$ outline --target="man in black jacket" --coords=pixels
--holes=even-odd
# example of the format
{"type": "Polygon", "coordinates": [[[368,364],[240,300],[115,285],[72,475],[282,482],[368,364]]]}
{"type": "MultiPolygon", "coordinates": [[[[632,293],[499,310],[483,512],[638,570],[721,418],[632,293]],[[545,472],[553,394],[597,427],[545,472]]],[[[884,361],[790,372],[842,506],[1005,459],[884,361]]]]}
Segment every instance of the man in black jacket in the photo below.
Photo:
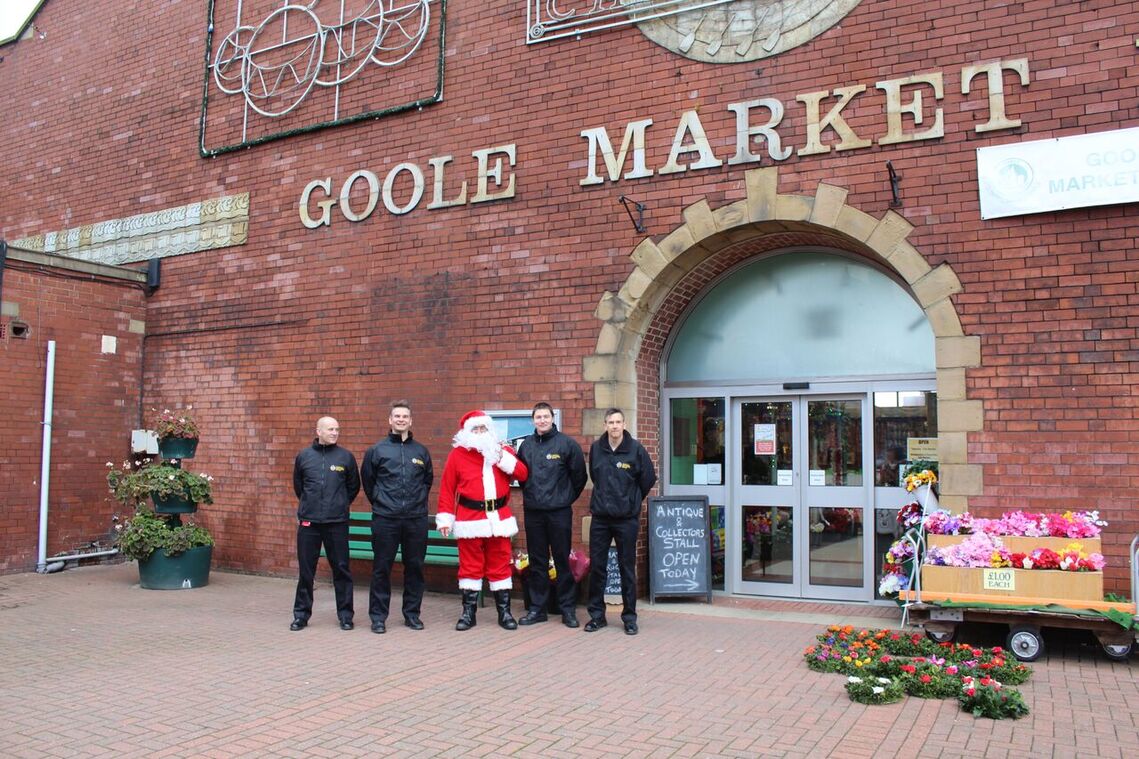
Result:
{"type": "Polygon", "coordinates": [[[295,459],[293,478],[294,490],[299,500],[298,511],[297,551],[299,575],[290,630],[298,631],[306,627],[312,612],[314,578],[322,544],[332,571],[339,625],[342,630],[353,630],[353,584],[349,568],[348,522],[350,505],[360,491],[360,479],[356,460],[350,452],[338,446],[339,424],[333,417],[322,417],[317,421],[316,437],[311,446],[302,450],[295,459]]]}
{"type": "Polygon", "coordinates": [[[428,497],[433,481],[432,461],[428,450],[413,438],[411,408],[406,400],[391,403],[389,418],[390,434],[367,450],[363,460],[362,477],[365,494],[372,506],[371,530],[374,562],[370,588],[369,614],[373,633],[384,633],[391,600],[391,572],[397,552],[401,552],[404,571],[402,610],[405,626],[421,631],[424,627],[420,617],[424,585],[424,567],[428,529],[428,497]]]}
{"type": "Polygon", "coordinates": [[[591,633],[606,626],[604,597],[608,551],[611,541],[615,540],[620,571],[623,608],[621,616],[626,634],[635,636],[638,632],[636,609],[636,546],[642,502],[656,482],[656,474],[651,459],[641,444],[626,431],[623,411],[611,407],[605,414],[606,433],[591,445],[588,469],[594,485],[590,505],[592,517],[590,532],[590,578],[588,610],[590,617],[583,630],[591,633]]]}
{"type": "Polygon", "coordinates": [[[577,442],[559,431],[554,423],[552,407],[548,403],[540,402],[533,407],[532,416],[535,432],[524,438],[516,453],[529,470],[528,479],[521,485],[524,501],[524,517],[530,572],[529,586],[530,604],[528,612],[517,622],[522,626],[546,621],[549,591],[548,568],[549,558],[552,554],[557,575],[556,588],[563,624],[572,628],[577,628],[575,588],[569,565],[569,555],[572,539],[572,505],[584,488],[587,478],[583,452],[577,442]]]}

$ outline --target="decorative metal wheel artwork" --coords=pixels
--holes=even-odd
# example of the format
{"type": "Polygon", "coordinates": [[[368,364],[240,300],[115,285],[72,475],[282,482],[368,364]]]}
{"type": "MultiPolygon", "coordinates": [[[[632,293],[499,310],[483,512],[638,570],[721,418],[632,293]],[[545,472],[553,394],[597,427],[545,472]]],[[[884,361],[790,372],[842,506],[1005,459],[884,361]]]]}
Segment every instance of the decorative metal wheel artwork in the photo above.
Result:
{"type": "Polygon", "coordinates": [[[201,155],[210,156],[324,127],[389,116],[442,101],[444,56],[443,43],[447,0],[210,0],[210,25],[207,40],[207,67],[200,141],[201,155]]]}
{"type": "Polygon", "coordinates": [[[811,40],[837,23],[855,8],[862,0],[528,0],[528,20],[527,41],[531,43],[587,33],[634,23],[652,41],[678,54],[694,60],[715,63],[747,62],[776,55],[811,40]]]}
{"type": "MultiPolygon", "coordinates": [[[[324,24],[314,10],[321,0],[314,0],[307,5],[285,5],[272,11],[255,26],[239,24],[224,37],[213,60],[214,82],[223,93],[242,95],[251,109],[266,117],[281,117],[301,104],[314,86],[335,87],[352,80],[371,63],[381,66],[394,66],[410,57],[420,46],[427,32],[430,19],[428,0],[370,0],[353,16],[336,24],[324,24]]],[[[338,18],[344,18],[349,2],[341,0],[338,18]]]]}

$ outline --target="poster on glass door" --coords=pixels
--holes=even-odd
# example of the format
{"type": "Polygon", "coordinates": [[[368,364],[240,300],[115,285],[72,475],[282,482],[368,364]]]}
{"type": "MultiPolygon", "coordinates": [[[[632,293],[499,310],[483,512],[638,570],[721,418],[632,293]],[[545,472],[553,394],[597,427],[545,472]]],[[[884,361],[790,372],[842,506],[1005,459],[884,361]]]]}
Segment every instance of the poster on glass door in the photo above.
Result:
{"type": "Polygon", "coordinates": [[[754,455],[775,455],[776,451],[776,424],[754,424],[753,436],[754,444],[754,455]]]}

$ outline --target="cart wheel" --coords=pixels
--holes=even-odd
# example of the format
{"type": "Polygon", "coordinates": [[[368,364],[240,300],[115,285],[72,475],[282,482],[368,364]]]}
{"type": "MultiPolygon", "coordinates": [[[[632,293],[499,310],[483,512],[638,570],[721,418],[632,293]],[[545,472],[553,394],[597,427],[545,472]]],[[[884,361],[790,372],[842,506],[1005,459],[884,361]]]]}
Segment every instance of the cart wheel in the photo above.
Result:
{"type": "Polygon", "coordinates": [[[948,630],[941,630],[925,629],[926,636],[932,641],[939,644],[952,642],[956,637],[957,629],[955,626],[948,630]]]}
{"type": "Polygon", "coordinates": [[[1019,661],[1028,662],[1034,661],[1040,657],[1044,650],[1044,643],[1039,628],[1027,625],[1011,626],[1007,642],[1007,647],[1019,661]]]}
{"type": "Polygon", "coordinates": [[[1130,642],[1123,644],[1115,644],[1101,643],[1102,649],[1107,657],[1115,661],[1127,661],[1130,657],[1134,645],[1130,642]]]}

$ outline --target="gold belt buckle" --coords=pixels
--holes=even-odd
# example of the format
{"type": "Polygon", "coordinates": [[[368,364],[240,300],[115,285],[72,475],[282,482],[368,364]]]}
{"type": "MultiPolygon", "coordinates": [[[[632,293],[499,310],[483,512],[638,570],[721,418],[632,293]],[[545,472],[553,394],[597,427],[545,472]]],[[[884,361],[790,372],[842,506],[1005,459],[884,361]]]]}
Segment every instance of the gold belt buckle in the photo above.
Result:
{"type": "Polygon", "coordinates": [[[484,499],[484,510],[487,512],[495,511],[497,507],[497,499],[484,499]]]}

